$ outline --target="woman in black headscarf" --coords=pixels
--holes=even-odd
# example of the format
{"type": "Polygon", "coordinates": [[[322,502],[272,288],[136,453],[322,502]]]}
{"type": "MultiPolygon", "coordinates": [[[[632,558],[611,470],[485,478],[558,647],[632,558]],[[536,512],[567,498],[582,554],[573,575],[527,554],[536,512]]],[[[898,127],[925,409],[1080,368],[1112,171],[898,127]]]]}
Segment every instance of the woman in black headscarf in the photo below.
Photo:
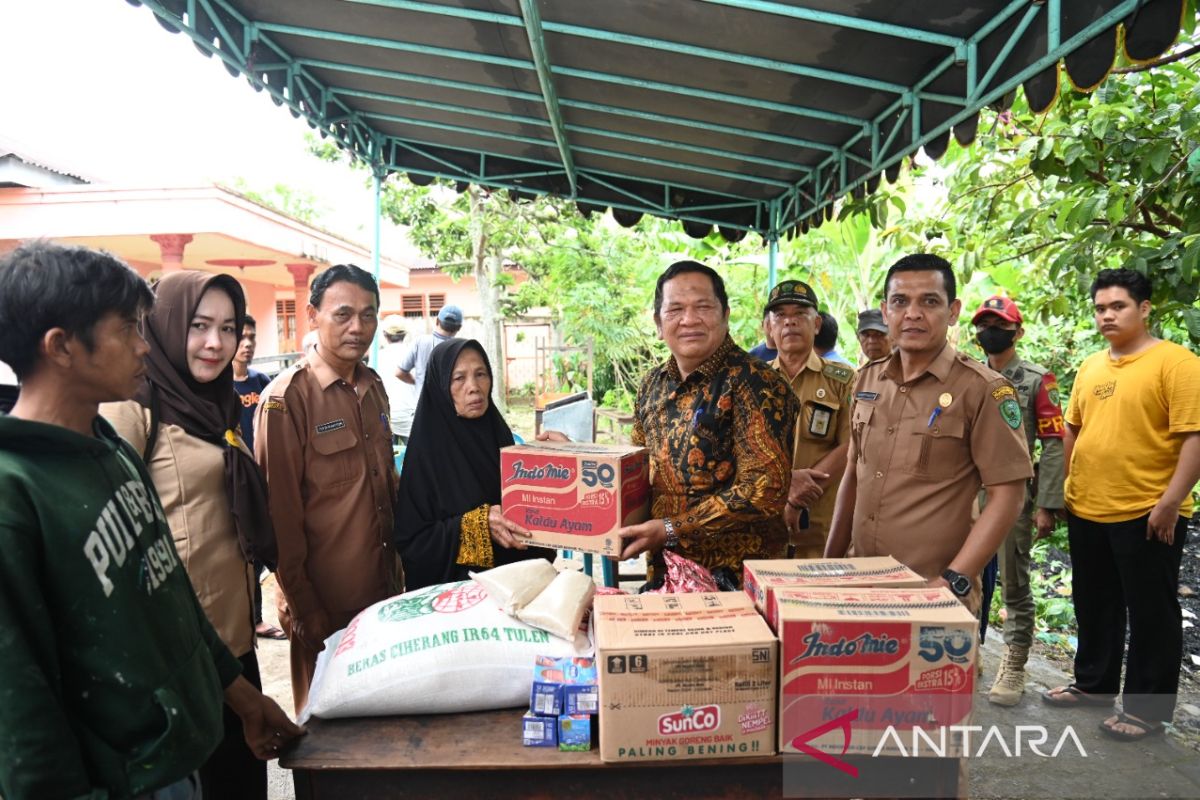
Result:
{"type": "Polygon", "coordinates": [[[521,540],[529,532],[502,516],[500,508],[500,448],[514,444],[512,432],[490,399],[493,378],[487,355],[478,341],[455,338],[441,343],[432,351],[418,402],[400,481],[395,519],[396,546],[403,562],[406,591],[466,578],[468,572],[530,558],[554,559],[554,551],[529,547],[521,540]]]}
{"type": "MultiPolygon", "coordinates": [[[[146,362],[146,380],[131,401],[101,405],[101,412],[142,455],[162,503],[178,554],[209,621],[242,666],[242,674],[257,690],[262,688],[254,646],[253,591],[256,576],[250,564],[257,558],[274,564],[274,536],[268,509],[265,480],[237,432],[242,403],[233,388],[232,364],[245,314],[245,298],[239,283],[230,276],[186,270],[167,274],[155,286],[156,302],[146,321],[146,337],[150,347],[146,362]]],[[[247,745],[240,718],[228,704],[224,710],[225,738],[199,770],[205,797],[267,798],[266,766],[247,745]]]]}

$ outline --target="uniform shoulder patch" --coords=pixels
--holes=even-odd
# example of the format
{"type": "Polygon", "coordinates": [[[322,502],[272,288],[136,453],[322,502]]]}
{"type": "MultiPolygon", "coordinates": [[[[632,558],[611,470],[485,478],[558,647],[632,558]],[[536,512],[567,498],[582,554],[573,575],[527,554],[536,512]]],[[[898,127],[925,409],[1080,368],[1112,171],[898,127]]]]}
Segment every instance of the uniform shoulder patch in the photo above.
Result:
{"type": "Polygon", "coordinates": [[[1022,416],[1019,404],[1013,397],[1008,397],[1000,402],[998,407],[1001,415],[1004,420],[1009,426],[1015,430],[1021,427],[1022,416]]]}
{"type": "Polygon", "coordinates": [[[998,402],[1002,402],[1007,397],[1015,397],[1016,393],[1014,389],[1011,385],[1005,384],[994,388],[991,392],[992,398],[998,402]]]}
{"type": "Polygon", "coordinates": [[[286,408],[281,399],[276,398],[272,398],[263,402],[263,412],[276,411],[286,413],[286,408]]]}
{"type": "Polygon", "coordinates": [[[834,363],[826,363],[822,370],[822,374],[837,381],[845,383],[849,382],[855,376],[855,371],[847,366],[834,363]]]}

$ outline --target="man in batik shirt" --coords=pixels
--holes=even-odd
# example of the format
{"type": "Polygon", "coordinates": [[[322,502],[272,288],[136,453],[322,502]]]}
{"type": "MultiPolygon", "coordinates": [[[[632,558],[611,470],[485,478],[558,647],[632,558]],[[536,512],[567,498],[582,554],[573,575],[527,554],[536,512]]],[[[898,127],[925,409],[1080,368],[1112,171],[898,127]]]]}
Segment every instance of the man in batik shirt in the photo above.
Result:
{"type": "Polygon", "coordinates": [[[653,519],[621,530],[626,542],[621,558],[629,558],[648,550],[657,557],[665,547],[718,573],[736,585],[740,583],[743,560],[783,557],[788,536],[781,520],[790,482],[792,445],[799,406],[793,391],[778,373],[734,344],[728,333],[729,305],[723,280],[713,269],[692,260],[672,264],[657,280],[654,315],[659,335],[667,344],[672,356],[643,379],[637,395],[633,441],[649,450],[653,519]]]}

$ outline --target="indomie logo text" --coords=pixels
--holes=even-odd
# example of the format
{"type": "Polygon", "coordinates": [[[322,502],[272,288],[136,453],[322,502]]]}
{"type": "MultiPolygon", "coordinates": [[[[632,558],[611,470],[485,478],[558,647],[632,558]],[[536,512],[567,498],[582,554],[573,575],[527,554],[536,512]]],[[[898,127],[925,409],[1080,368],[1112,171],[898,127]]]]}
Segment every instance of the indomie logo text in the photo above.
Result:
{"type": "Polygon", "coordinates": [[[710,705],[694,708],[685,706],[681,711],[660,716],[658,720],[658,731],[660,735],[670,735],[714,731],[720,728],[720,707],[716,705],[710,705]]]}
{"type": "Polygon", "coordinates": [[[547,464],[542,466],[526,469],[522,460],[513,463],[509,481],[520,480],[540,480],[549,479],[572,480],[572,472],[570,468],[547,464]]]}
{"type": "Polygon", "coordinates": [[[845,657],[859,655],[876,654],[893,655],[899,651],[899,641],[885,634],[877,637],[869,633],[864,633],[852,639],[842,637],[835,642],[822,641],[819,631],[814,631],[802,638],[806,649],[793,660],[822,656],[845,657]]]}

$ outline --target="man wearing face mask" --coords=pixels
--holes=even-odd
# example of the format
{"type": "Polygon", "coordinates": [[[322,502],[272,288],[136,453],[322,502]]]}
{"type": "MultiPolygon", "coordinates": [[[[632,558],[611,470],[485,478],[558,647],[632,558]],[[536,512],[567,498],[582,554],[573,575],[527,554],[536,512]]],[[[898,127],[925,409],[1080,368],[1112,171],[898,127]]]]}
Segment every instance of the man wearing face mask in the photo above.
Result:
{"type": "Polygon", "coordinates": [[[978,342],[987,355],[987,365],[1008,379],[1015,388],[1024,423],[1024,432],[1031,458],[1035,457],[1034,441],[1041,441],[1041,455],[1021,513],[999,551],[1001,585],[1007,613],[1004,629],[1006,651],[988,698],[993,705],[1012,706],[1018,704],[1025,688],[1025,665],[1032,642],[1035,608],[1030,586],[1030,551],[1035,527],[1039,539],[1053,530],[1055,518],[1063,516],[1064,459],[1063,450],[1064,425],[1056,377],[1051,371],[1017,356],[1016,343],[1023,337],[1022,317],[1017,305],[1008,297],[994,296],[984,301],[972,319],[978,342]]]}

